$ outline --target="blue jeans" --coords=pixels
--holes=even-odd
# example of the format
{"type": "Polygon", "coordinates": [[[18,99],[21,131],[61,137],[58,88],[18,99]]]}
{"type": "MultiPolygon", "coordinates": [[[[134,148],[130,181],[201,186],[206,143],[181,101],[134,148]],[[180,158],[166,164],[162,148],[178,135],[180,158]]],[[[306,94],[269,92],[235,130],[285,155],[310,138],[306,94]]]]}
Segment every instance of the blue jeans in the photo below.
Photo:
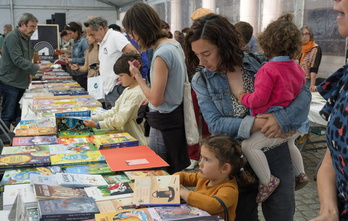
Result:
{"type": "Polygon", "coordinates": [[[23,95],[26,89],[22,89],[7,85],[0,82],[0,95],[1,93],[3,97],[2,104],[2,108],[1,117],[7,127],[10,128],[10,123],[14,121],[16,121],[16,125],[20,121],[21,117],[21,111],[20,107],[19,102],[23,95]]]}
{"type": "MultiPolygon", "coordinates": [[[[293,221],[293,218],[295,211],[294,180],[293,167],[289,150],[287,143],[284,143],[275,148],[265,152],[272,175],[277,176],[280,180],[280,184],[277,188],[266,201],[262,203],[262,211],[264,216],[267,221],[293,221]]],[[[236,217],[235,221],[258,221],[257,209],[258,205],[255,201],[258,190],[258,182],[248,185],[239,187],[239,199],[236,211],[236,217]]]]}
{"type": "Polygon", "coordinates": [[[158,130],[154,128],[150,128],[149,137],[149,147],[154,151],[165,161],[167,161],[167,153],[166,146],[165,146],[161,131],[158,130]]]}

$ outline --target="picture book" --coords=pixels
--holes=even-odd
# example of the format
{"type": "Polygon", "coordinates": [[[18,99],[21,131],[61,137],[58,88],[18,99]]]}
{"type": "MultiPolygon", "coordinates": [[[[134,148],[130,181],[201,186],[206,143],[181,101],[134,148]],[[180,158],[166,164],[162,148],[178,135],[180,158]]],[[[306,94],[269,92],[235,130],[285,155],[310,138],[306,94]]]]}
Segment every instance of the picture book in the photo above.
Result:
{"type": "Polygon", "coordinates": [[[157,176],[169,175],[169,173],[164,170],[136,170],[132,171],[126,171],[124,172],[130,180],[134,180],[137,177],[142,177],[154,175],[157,176]]]}
{"type": "Polygon", "coordinates": [[[102,104],[97,100],[93,100],[95,101],[78,101],[77,104],[78,106],[85,107],[102,107],[102,104]]]}
{"type": "Polygon", "coordinates": [[[95,136],[96,135],[100,135],[111,134],[120,133],[121,131],[106,129],[102,129],[92,128],[92,130],[95,136]]]}
{"type": "MultiPolygon", "coordinates": [[[[82,165],[98,163],[102,163],[106,162],[103,156],[100,152],[101,151],[88,151],[84,153],[76,153],[56,154],[50,155],[51,164],[54,165],[65,166],[78,165],[82,165]]],[[[0,157],[0,161],[1,163],[1,159],[0,157]]]]}
{"type": "Polygon", "coordinates": [[[7,154],[26,153],[30,153],[33,155],[39,155],[37,156],[44,155],[49,155],[50,153],[49,146],[47,145],[33,145],[31,146],[4,146],[2,151],[1,154],[7,154]]]}
{"type": "Polygon", "coordinates": [[[139,144],[138,140],[137,140],[128,133],[118,133],[114,134],[96,135],[94,137],[94,143],[97,148],[102,149],[118,148],[123,147],[127,147],[138,146],[139,144]]]}
{"type": "Polygon", "coordinates": [[[42,184],[34,184],[33,186],[35,194],[38,200],[47,199],[69,198],[77,198],[88,197],[86,191],[82,188],[69,187],[61,186],[57,186],[42,184]]]}
{"type": "Polygon", "coordinates": [[[64,104],[68,103],[72,104],[76,104],[76,100],[74,99],[58,99],[54,100],[54,103],[59,104],[64,104]]]}
{"type": "Polygon", "coordinates": [[[90,117],[91,115],[91,111],[89,110],[84,110],[82,111],[74,111],[68,112],[56,113],[56,117],[90,117]]]}
{"type": "Polygon", "coordinates": [[[89,142],[94,143],[93,140],[95,139],[92,137],[81,137],[79,138],[58,138],[58,143],[61,144],[79,143],[87,143],[89,142]]]}
{"type": "Polygon", "coordinates": [[[16,129],[15,132],[16,136],[40,136],[49,135],[53,135],[57,134],[56,128],[54,127],[42,127],[38,128],[34,128],[20,129],[16,129]]]}
{"type": "Polygon", "coordinates": [[[58,141],[56,136],[35,136],[31,137],[14,137],[12,142],[12,146],[24,146],[35,145],[54,144],[58,144],[58,141]]]}
{"type": "Polygon", "coordinates": [[[47,166],[49,167],[44,167],[26,168],[9,170],[5,170],[5,171],[0,184],[3,185],[15,184],[19,184],[30,183],[31,178],[35,175],[51,175],[59,172],[63,172],[59,166],[47,166]]]}
{"type": "Polygon", "coordinates": [[[96,186],[107,185],[107,183],[103,178],[101,175],[80,174],[79,174],[59,173],[56,174],[56,179],[59,185],[63,186],[72,187],[85,187],[96,186]]]}
{"type": "Polygon", "coordinates": [[[196,217],[210,216],[210,214],[205,211],[200,209],[196,207],[191,206],[187,204],[181,204],[178,206],[171,206],[153,207],[147,208],[147,210],[150,216],[153,220],[163,221],[168,220],[179,220],[196,217]]]}
{"type": "Polygon", "coordinates": [[[117,184],[103,185],[90,187],[86,187],[85,190],[88,196],[93,198],[97,201],[103,200],[107,200],[119,198],[131,197],[133,192],[132,188],[130,187],[129,183],[115,183],[117,184]]]}
{"type": "Polygon", "coordinates": [[[148,221],[152,221],[151,217],[150,216],[145,208],[141,208],[137,209],[133,208],[134,209],[129,209],[117,211],[116,212],[104,213],[96,214],[95,217],[96,221],[116,220],[135,220],[148,221]]]}
{"type": "Polygon", "coordinates": [[[63,130],[59,131],[59,135],[58,133],[59,138],[70,138],[87,137],[92,136],[90,129],[73,129],[69,130],[63,130]]]}
{"type": "Polygon", "coordinates": [[[76,130],[82,130],[89,129],[88,127],[84,125],[83,121],[87,119],[90,119],[90,117],[69,117],[71,116],[65,117],[57,117],[56,115],[56,123],[57,131],[76,130]]]}
{"type": "Polygon", "coordinates": [[[27,168],[40,167],[49,166],[51,165],[50,160],[50,156],[45,155],[41,156],[32,155],[31,153],[16,153],[18,154],[14,154],[0,155],[0,170],[6,169],[23,168],[27,168]]]}
{"type": "Polygon", "coordinates": [[[70,218],[77,218],[90,219],[94,218],[94,214],[99,213],[99,210],[93,198],[87,197],[82,197],[84,198],[79,198],[57,199],[39,200],[38,203],[39,213],[42,219],[56,218],[60,218],[64,220],[68,220],[70,218]]]}
{"type": "Polygon", "coordinates": [[[11,209],[12,205],[13,205],[17,195],[20,194],[24,203],[28,206],[35,207],[37,203],[37,201],[33,188],[30,184],[19,184],[17,185],[5,185],[3,195],[3,209],[6,210],[11,209]]]}
{"type": "Polygon", "coordinates": [[[55,125],[53,121],[49,118],[40,118],[42,119],[28,120],[21,120],[19,123],[19,128],[22,129],[32,128],[49,127],[55,127],[55,125]]]}
{"type": "Polygon", "coordinates": [[[100,151],[104,156],[107,163],[112,171],[124,171],[135,170],[155,168],[160,167],[164,167],[169,166],[163,159],[147,146],[134,146],[136,147],[118,148],[114,149],[100,150],[100,151]]]}
{"type": "MultiPolygon", "coordinates": [[[[33,174],[30,177],[30,184],[44,184],[49,185],[58,186],[58,183],[56,179],[55,174],[49,175],[33,174]]],[[[61,172],[63,171],[58,171],[61,172]]]]}
{"type": "Polygon", "coordinates": [[[105,180],[108,184],[120,183],[125,182],[132,182],[126,174],[115,174],[113,175],[105,175],[103,176],[105,180]]]}
{"type": "Polygon", "coordinates": [[[56,154],[75,153],[84,153],[90,151],[95,151],[97,150],[95,146],[91,143],[72,143],[70,144],[61,144],[49,145],[49,151],[51,155],[56,154]]]}
{"type": "Polygon", "coordinates": [[[101,174],[101,175],[112,174],[114,173],[109,167],[106,163],[100,163],[96,164],[91,164],[80,166],[70,166],[61,168],[65,171],[65,173],[84,174],[90,174],[94,175],[101,174]]]}
{"type": "Polygon", "coordinates": [[[113,212],[120,210],[135,208],[132,205],[132,197],[126,197],[124,198],[120,198],[116,199],[106,200],[96,201],[96,203],[100,211],[100,213],[104,213],[113,212]]]}
{"type": "Polygon", "coordinates": [[[155,176],[139,177],[135,178],[133,200],[133,204],[137,206],[149,206],[176,205],[180,205],[180,186],[179,175],[168,175],[166,176],[155,176]]]}

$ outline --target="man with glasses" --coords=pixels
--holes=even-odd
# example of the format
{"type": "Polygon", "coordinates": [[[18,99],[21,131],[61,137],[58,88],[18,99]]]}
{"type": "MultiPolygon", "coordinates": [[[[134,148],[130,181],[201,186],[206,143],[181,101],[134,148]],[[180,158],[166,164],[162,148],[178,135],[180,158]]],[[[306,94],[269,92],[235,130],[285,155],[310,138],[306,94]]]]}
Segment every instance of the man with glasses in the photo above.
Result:
{"type": "Polygon", "coordinates": [[[18,27],[8,34],[4,40],[2,54],[2,58],[0,62],[0,93],[3,96],[1,117],[7,127],[10,127],[11,122],[16,122],[16,124],[20,121],[21,111],[19,104],[20,100],[36,72],[39,71],[47,72],[53,70],[48,66],[39,66],[32,63],[34,51],[30,41],[30,38],[37,28],[38,19],[30,13],[25,13],[19,18],[18,27]]]}

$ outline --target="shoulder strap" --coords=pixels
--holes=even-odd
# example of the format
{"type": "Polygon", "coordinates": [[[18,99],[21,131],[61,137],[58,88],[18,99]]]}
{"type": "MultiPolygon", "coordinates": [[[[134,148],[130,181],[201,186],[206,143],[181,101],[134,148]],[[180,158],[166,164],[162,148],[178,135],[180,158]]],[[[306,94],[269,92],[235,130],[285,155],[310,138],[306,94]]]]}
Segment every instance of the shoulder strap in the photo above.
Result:
{"type": "Polygon", "coordinates": [[[215,196],[213,198],[217,199],[223,208],[224,210],[224,219],[225,221],[229,221],[229,217],[228,210],[224,202],[219,198],[215,196]]]}

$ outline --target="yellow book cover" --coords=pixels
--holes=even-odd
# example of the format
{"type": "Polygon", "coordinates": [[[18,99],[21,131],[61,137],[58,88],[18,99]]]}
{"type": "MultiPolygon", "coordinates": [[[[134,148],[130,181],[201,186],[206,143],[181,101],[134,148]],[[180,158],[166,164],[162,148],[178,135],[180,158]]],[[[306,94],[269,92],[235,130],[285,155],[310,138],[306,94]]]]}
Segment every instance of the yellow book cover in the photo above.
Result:
{"type": "Polygon", "coordinates": [[[98,221],[106,221],[123,220],[142,221],[150,221],[152,220],[150,216],[145,208],[140,208],[142,209],[130,209],[122,210],[115,212],[105,213],[95,214],[95,220],[98,221]]]}
{"type": "Polygon", "coordinates": [[[99,135],[95,135],[94,138],[94,142],[96,147],[100,149],[105,149],[116,148],[125,147],[138,146],[139,144],[138,140],[133,137],[128,133],[124,132],[120,133],[110,134],[99,135]]]}
{"type": "Polygon", "coordinates": [[[59,100],[54,100],[54,103],[59,104],[72,103],[76,103],[76,100],[74,99],[63,99],[59,100]]]}
{"type": "Polygon", "coordinates": [[[15,133],[17,137],[18,136],[32,136],[49,135],[53,135],[57,134],[56,127],[42,127],[38,128],[34,128],[20,129],[16,129],[15,133]]]}
{"type": "Polygon", "coordinates": [[[84,153],[74,153],[56,154],[50,155],[51,165],[69,166],[70,165],[81,165],[97,163],[105,163],[105,160],[103,156],[100,151],[88,151],[84,153]]]}

